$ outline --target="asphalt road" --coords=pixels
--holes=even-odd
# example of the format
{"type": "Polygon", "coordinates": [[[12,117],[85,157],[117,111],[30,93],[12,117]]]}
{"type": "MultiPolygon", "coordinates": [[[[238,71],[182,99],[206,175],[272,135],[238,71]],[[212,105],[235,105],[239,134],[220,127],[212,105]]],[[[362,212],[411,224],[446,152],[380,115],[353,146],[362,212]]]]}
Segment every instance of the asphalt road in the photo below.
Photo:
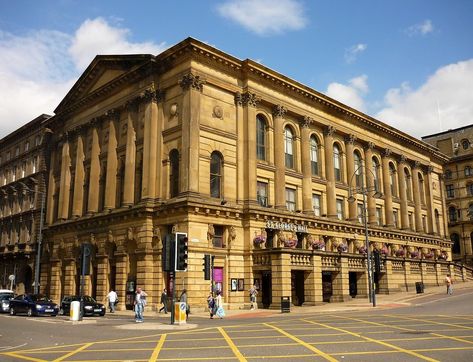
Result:
{"type": "Polygon", "coordinates": [[[189,326],[171,326],[163,318],[147,318],[144,324],[134,323],[132,319],[125,316],[111,315],[101,318],[90,318],[78,325],[73,325],[66,318],[58,317],[31,318],[19,316],[0,315],[0,361],[199,361],[257,361],[269,358],[273,361],[384,361],[473,361],[473,291],[468,289],[459,291],[452,296],[440,295],[418,296],[411,301],[412,306],[392,309],[371,309],[363,311],[284,314],[273,315],[265,311],[237,315],[222,320],[191,316],[189,326]]]}

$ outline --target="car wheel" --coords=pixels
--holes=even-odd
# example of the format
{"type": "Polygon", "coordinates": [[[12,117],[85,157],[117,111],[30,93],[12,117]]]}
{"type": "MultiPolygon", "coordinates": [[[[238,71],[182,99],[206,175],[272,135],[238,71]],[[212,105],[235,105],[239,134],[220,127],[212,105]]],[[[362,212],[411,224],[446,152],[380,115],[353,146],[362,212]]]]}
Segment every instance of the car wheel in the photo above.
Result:
{"type": "Polygon", "coordinates": [[[105,312],[103,313],[98,314],[101,316],[103,316],[105,315],[105,312]]]}
{"type": "Polygon", "coordinates": [[[64,314],[64,309],[62,308],[60,308],[59,313],[59,315],[63,316],[64,314]]]}
{"type": "Polygon", "coordinates": [[[28,308],[27,312],[27,316],[29,317],[33,316],[33,313],[32,308],[28,308]]]}
{"type": "Polygon", "coordinates": [[[17,313],[16,312],[14,308],[12,306],[10,309],[10,315],[13,316],[17,313]]]}

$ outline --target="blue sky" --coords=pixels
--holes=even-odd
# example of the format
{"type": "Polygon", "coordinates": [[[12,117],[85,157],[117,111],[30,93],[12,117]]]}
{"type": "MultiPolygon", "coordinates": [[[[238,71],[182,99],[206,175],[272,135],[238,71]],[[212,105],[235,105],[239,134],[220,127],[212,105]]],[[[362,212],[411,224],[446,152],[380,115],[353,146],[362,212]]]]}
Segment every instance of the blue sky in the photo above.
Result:
{"type": "Polygon", "coordinates": [[[159,53],[190,35],[241,59],[250,58],[416,137],[473,124],[473,0],[397,0],[234,0],[126,1],[52,0],[48,1],[0,0],[0,138],[42,113],[53,114],[54,109],[96,54],[159,53]]]}

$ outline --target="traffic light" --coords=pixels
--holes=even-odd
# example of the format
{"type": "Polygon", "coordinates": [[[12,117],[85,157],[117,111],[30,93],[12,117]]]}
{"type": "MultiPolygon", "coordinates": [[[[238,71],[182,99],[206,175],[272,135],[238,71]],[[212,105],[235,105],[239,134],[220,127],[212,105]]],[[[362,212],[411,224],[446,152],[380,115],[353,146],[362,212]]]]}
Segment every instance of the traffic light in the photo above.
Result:
{"type": "Polygon", "coordinates": [[[188,241],[187,234],[185,233],[176,233],[175,235],[176,251],[176,259],[175,270],[178,271],[187,271],[188,253],[188,241]]]}
{"type": "Polygon", "coordinates": [[[168,234],[164,237],[163,243],[162,258],[162,265],[163,271],[168,272],[174,272],[174,265],[175,259],[174,250],[175,252],[174,241],[172,235],[168,234]]]}
{"type": "Polygon", "coordinates": [[[81,244],[81,263],[82,275],[89,275],[90,273],[90,265],[92,250],[93,246],[89,243],[85,243],[81,244]]]}
{"type": "Polygon", "coordinates": [[[204,265],[203,263],[204,269],[203,268],[204,274],[204,280],[210,280],[211,278],[211,269],[210,260],[210,256],[209,254],[205,254],[204,257],[204,265]]]}
{"type": "Polygon", "coordinates": [[[374,264],[375,272],[379,274],[381,271],[381,261],[380,252],[377,250],[376,249],[373,253],[374,260],[374,264]]]}

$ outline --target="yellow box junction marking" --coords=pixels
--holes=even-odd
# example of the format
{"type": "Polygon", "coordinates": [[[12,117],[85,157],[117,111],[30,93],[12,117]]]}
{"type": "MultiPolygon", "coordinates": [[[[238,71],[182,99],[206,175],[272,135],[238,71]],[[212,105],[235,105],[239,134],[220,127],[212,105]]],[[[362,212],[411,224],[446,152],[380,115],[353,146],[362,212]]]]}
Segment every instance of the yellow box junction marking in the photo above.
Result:
{"type": "Polygon", "coordinates": [[[239,361],[244,362],[248,361],[246,359],[239,350],[233,342],[232,340],[224,330],[222,327],[218,327],[218,330],[222,335],[228,344],[239,361]]]}
{"type": "Polygon", "coordinates": [[[324,358],[329,361],[336,362],[337,362],[337,360],[324,352],[318,349],[310,344],[283,330],[277,327],[270,324],[264,323],[263,324],[265,325],[276,330],[280,333],[295,341],[301,345],[314,352],[318,355],[324,358]]]}
{"type": "Polygon", "coordinates": [[[43,362],[47,362],[47,361],[42,359],[25,356],[20,355],[15,352],[7,352],[2,354],[13,357],[20,359],[29,360],[27,361],[43,362]]]}
{"type": "Polygon", "coordinates": [[[160,338],[148,362],[157,361],[159,354],[162,348],[167,335],[168,334],[162,334],[160,338]]]}
{"type": "Polygon", "coordinates": [[[62,361],[67,358],[73,355],[78,353],[94,344],[95,343],[86,343],[79,348],[71,352],[56,359],[52,362],[58,362],[62,361]]]}

